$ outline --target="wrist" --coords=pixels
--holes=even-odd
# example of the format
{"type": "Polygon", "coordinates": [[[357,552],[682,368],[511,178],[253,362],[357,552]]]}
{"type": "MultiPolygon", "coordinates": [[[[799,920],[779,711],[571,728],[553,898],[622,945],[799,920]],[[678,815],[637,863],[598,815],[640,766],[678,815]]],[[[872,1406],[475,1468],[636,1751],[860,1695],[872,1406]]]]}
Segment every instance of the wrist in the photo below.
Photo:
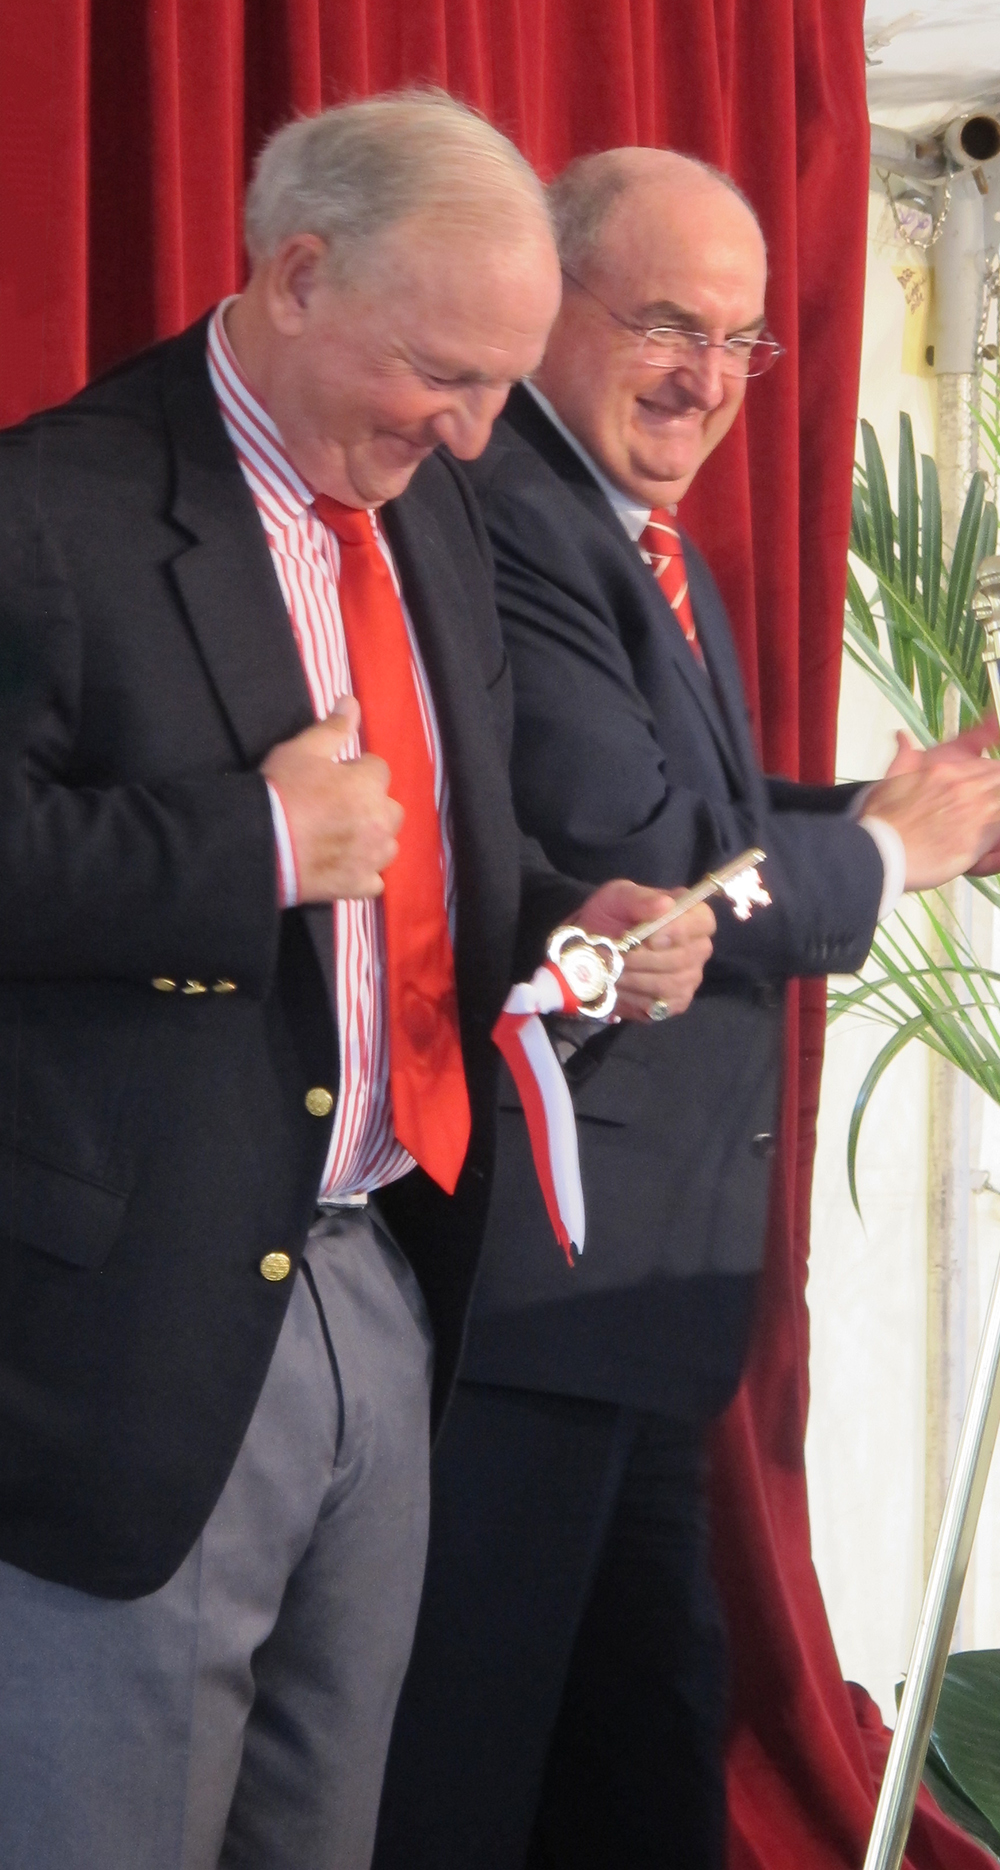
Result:
{"type": "Polygon", "coordinates": [[[907,886],[907,856],[905,844],[898,830],[884,819],[867,812],[858,822],[875,842],[883,865],[883,884],[878,913],[878,922],[883,921],[897,905],[907,886]]]}

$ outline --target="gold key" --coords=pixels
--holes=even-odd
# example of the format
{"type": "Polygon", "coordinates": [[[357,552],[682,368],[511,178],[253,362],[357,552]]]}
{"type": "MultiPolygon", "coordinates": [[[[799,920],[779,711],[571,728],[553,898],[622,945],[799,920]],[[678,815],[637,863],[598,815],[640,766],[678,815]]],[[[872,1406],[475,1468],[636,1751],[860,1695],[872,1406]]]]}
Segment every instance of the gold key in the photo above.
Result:
{"type": "Polygon", "coordinates": [[[647,939],[680,918],[695,905],[716,894],[725,894],[733,904],[734,914],[740,921],[748,920],[755,906],[768,906],[772,899],[761,881],[757,866],[765,860],[765,851],[754,846],[702,878],[696,885],[681,894],[664,914],[635,927],[619,939],[591,935],[578,926],[565,926],[554,931],[547,948],[548,959],[558,968],[579,1001],[579,1013],[589,1018],[604,1019],[613,1011],[617,997],[617,984],[627,955],[647,939]]]}

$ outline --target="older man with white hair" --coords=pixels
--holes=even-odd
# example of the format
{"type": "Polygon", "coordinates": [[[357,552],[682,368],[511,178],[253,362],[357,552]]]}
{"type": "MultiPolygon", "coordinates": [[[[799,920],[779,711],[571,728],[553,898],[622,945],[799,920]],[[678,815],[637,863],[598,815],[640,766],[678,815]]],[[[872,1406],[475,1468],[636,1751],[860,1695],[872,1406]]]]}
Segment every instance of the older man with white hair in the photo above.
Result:
{"type": "MultiPolygon", "coordinates": [[[[512,382],[537,366],[559,297],[559,273],[539,184],[509,142],[442,95],[400,94],[290,124],[264,150],[248,200],[249,285],[193,328],[0,440],[0,1655],[0,1865],[21,1870],[364,1870],[394,1706],[410,1646],[424,1561],[431,1354],[441,1408],[457,1355],[491,1174],[494,1076],[490,1032],[513,973],[535,965],[548,929],[586,896],[518,839],[507,780],[511,701],[484,531],[455,460],[479,453],[512,382]]],[[[699,978],[712,921],[704,910],[623,976],[623,1009],[643,1018],[652,999],[683,1008],[699,978]]],[[[660,893],[618,883],[589,900],[587,921],[610,933],[665,902],[660,893]]]]}

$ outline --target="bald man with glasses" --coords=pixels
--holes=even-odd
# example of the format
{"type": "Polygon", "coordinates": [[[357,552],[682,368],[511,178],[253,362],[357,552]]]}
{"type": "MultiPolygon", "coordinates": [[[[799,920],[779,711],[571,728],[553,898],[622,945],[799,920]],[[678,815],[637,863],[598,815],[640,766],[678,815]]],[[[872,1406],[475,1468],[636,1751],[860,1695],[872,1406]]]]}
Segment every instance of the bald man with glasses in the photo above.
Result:
{"type": "Polygon", "coordinates": [[[853,971],[864,961],[877,921],[903,892],[956,875],[987,851],[997,810],[995,781],[979,760],[929,767],[912,754],[872,789],[803,787],[760,773],[728,620],[706,564],[676,526],[675,505],[736,418],[749,384],[782,356],[765,323],[766,251],[753,211],[727,178],[667,151],[620,149],[577,162],[550,189],[564,283],[562,306],[533,380],[515,389],[472,478],[494,550],[501,618],[515,684],[514,794],[520,821],[561,869],[597,883],[620,872],[657,886],[682,885],[751,844],[763,846],[773,907],[743,924],[724,905],[704,983],[685,1017],[599,1034],[568,1023],[557,1036],[575,1101],[587,1212],[586,1252],[572,1269],[555,1249],[530,1166],[526,1128],[511,1082],[501,1091],[499,1171],[458,1389],[434,1464],[429,1568],[414,1654],[394,1729],[375,1862],[381,1870],[720,1870],[724,1849],[725,1641],[708,1567],[704,1486],[704,1431],[735,1393],[745,1353],[763,1248],[780,1072],[785,982],[794,976],[853,971]]]}

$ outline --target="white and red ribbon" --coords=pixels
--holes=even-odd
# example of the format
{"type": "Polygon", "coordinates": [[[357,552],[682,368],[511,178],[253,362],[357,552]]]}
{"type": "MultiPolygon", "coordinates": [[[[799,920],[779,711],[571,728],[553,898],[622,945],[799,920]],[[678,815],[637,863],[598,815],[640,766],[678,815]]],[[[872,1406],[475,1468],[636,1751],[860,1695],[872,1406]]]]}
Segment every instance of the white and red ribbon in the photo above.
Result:
{"type": "Polygon", "coordinates": [[[514,985],[491,1034],[515,1081],[526,1118],[534,1163],[553,1230],[570,1266],[584,1249],[585,1217],[575,1116],[569,1088],[540,1016],[550,1012],[577,1013],[580,1004],[559,971],[548,962],[537,970],[531,981],[514,985]]]}

